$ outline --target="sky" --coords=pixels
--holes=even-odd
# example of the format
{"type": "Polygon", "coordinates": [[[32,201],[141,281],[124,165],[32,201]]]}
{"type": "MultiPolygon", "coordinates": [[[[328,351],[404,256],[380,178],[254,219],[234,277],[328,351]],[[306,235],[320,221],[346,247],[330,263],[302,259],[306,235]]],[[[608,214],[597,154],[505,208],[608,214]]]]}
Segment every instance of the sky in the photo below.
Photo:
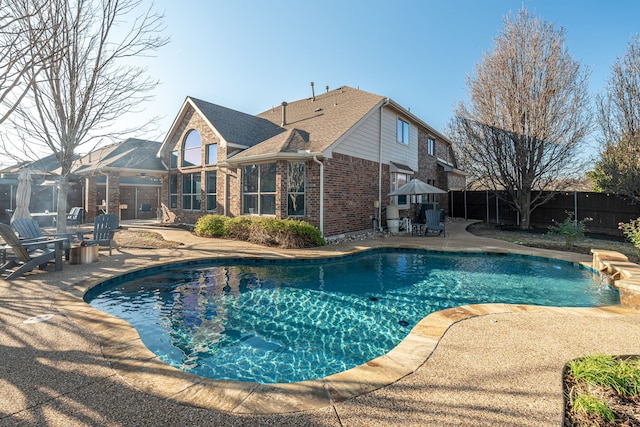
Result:
{"type": "Polygon", "coordinates": [[[640,32],[640,2],[635,0],[414,0],[410,1],[338,0],[156,0],[154,7],[165,15],[166,33],[172,41],[157,52],[155,57],[143,59],[148,75],[161,83],[154,91],[155,100],[144,105],[144,111],[136,116],[124,116],[121,120],[142,120],[154,116],[161,116],[157,129],[139,137],[163,141],[187,95],[250,114],[257,114],[285,102],[311,97],[310,82],[314,82],[316,94],[345,85],[389,97],[441,132],[453,115],[453,110],[460,101],[468,101],[466,79],[481,60],[483,54],[492,48],[507,15],[524,7],[544,21],[565,29],[566,47],[571,56],[590,70],[590,90],[593,95],[604,89],[614,61],[625,54],[630,37],[640,32]]]}

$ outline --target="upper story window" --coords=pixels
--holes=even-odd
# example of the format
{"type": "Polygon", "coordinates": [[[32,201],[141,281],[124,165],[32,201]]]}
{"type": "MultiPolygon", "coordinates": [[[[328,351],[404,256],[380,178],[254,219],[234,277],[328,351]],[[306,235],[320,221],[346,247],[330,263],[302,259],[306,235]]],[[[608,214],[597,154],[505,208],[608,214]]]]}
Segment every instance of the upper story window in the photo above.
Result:
{"type": "Polygon", "coordinates": [[[178,151],[173,151],[171,152],[170,161],[170,168],[173,169],[177,168],[178,166],[178,151]]]}
{"type": "Polygon", "coordinates": [[[217,164],[218,152],[218,145],[216,144],[211,144],[206,146],[206,164],[209,165],[215,165],[217,164]]]}
{"type": "Polygon", "coordinates": [[[202,156],[201,152],[202,148],[202,143],[200,135],[198,131],[192,128],[187,134],[184,140],[183,148],[182,167],[200,166],[202,162],[202,156]]]}
{"type": "Polygon", "coordinates": [[[400,118],[398,118],[397,123],[397,141],[404,144],[408,145],[409,143],[409,123],[400,118]]]}
{"type": "Polygon", "coordinates": [[[428,141],[428,155],[434,156],[435,154],[435,141],[433,138],[429,138],[428,141]]]}

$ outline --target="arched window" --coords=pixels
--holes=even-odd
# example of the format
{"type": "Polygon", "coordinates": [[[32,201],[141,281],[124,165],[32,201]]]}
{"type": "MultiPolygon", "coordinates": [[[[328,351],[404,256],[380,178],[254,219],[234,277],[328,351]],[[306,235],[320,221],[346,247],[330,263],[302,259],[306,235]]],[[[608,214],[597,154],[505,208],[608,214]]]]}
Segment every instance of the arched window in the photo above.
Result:
{"type": "Polygon", "coordinates": [[[192,128],[187,134],[184,140],[182,156],[182,167],[200,166],[202,163],[202,141],[200,135],[198,131],[192,128]]]}

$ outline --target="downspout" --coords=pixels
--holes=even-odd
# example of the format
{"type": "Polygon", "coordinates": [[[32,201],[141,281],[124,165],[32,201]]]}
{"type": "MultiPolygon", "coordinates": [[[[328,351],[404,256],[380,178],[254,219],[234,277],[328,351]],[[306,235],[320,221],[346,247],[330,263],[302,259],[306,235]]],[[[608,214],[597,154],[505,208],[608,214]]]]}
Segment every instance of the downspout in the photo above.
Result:
{"type": "Polygon", "coordinates": [[[319,194],[320,192],[319,207],[320,214],[319,217],[319,230],[324,237],[324,226],[323,228],[324,222],[324,166],[323,162],[319,161],[316,155],[313,155],[313,161],[319,165],[320,169],[320,187],[319,194]]]}
{"type": "Polygon", "coordinates": [[[383,122],[383,107],[389,103],[389,98],[385,98],[380,108],[379,138],[379,157],[378,162],[379,166],[378,177],[378,194],[377,207],[378,211],[377,215],[378,221],[378,229],[381,230],[382,228],[382,218],[381,216],[382,210],[382,152],[383,136],[382,138],[383,122]]]}

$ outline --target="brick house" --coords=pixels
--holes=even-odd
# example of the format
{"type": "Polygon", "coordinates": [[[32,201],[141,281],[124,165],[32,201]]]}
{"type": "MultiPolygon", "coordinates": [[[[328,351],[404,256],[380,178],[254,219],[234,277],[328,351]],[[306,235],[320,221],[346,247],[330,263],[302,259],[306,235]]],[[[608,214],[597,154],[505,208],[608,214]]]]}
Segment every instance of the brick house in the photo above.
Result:
{"type": "MultiPolygon", "coordinates": [[[[302,219],[320,228],[324,235],[329,237],[372,228],[372,218],[385,220],[385,207],[390,204],[397,204],[404,215],[410,215],[412,196],[389,197],[388,193],[415,177],[445,190],[465,188],[465,174],[457,168],[450,140],[389,98],[345,86],[310,98],[282,104],[255,116],[233,110],[193,98],[187,97],[156,155],[169,170],[163,181],[161,204],[165,221],[193,223],[203,214],[214,213],[228,216],[257,215],[302,219]]],[[[442,207],[447,207],[447,194],[434,197],[442,207]]]]}

